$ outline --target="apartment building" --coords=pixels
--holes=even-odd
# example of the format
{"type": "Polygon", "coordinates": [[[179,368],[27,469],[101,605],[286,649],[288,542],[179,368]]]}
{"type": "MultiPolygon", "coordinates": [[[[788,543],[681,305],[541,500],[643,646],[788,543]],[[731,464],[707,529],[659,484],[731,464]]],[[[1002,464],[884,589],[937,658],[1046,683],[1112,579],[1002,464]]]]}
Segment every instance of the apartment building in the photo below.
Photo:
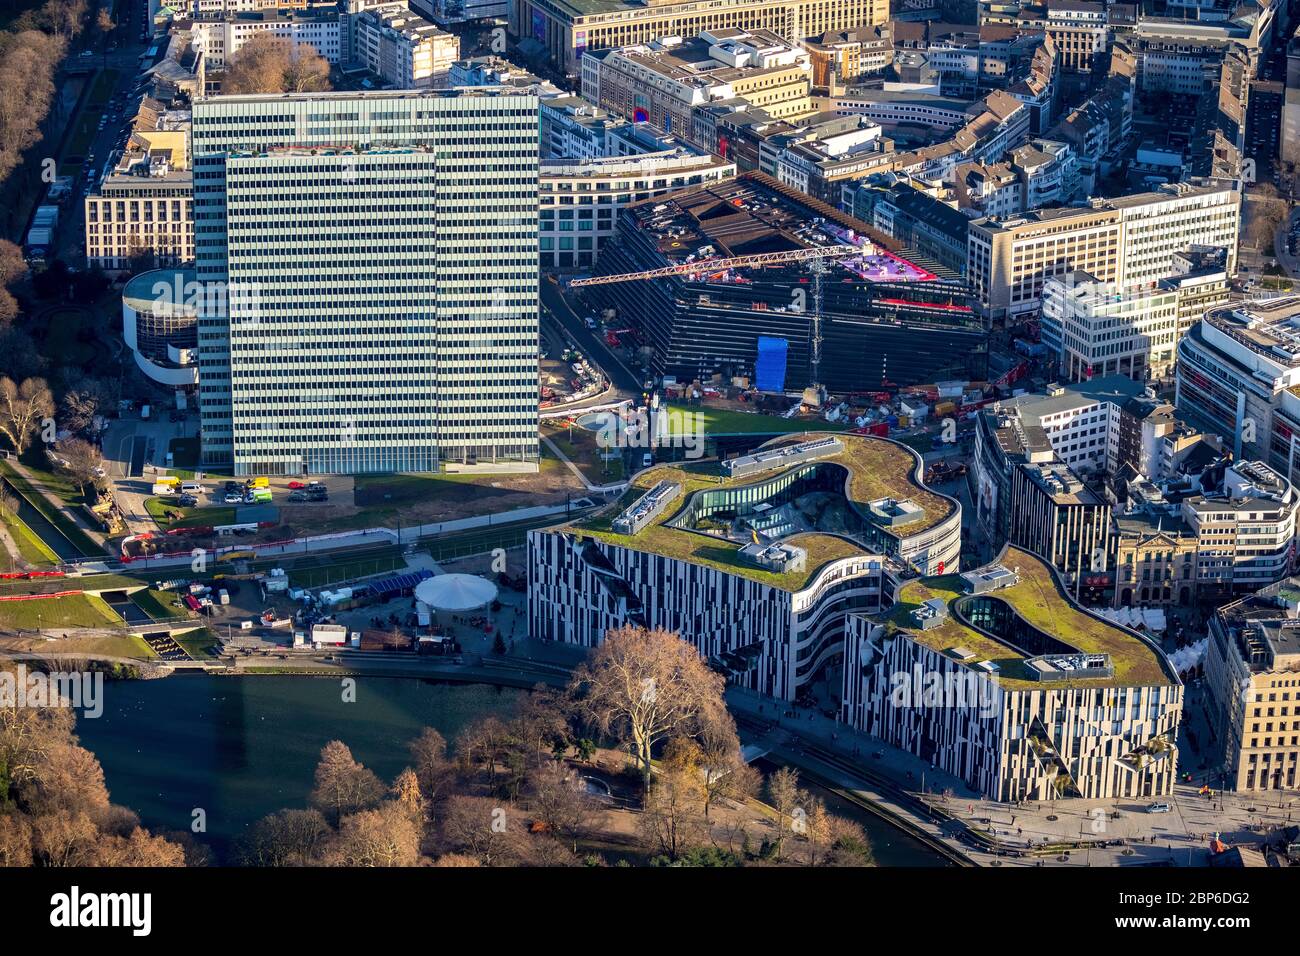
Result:
{"type": "Polygon", "coordinates": [[[1250,792],[1293,790],[1300,786],[1296,771],[1300,758],[1300,617],[1300,581],[1292,577],[1218,609],[1210,620],[1209,641],[1205,663],[1206,685],[1213,703],[1207,708],[1222,755],[1223,774],[1217,782],[1221,788],[1250,792]]]}
{"type": "Polygon", "coordinates": [[[234,96],[201,99],[194,104],[196,280],[227,290],[228,306],[199,320],[200,402],[204,464],[226,463],[235,475],[466,470],[534,470],[537,466],[538,103],[532,92],[477,90],[234,96]]]}
{"type": "Polygon", "coordinates": [[[1181,504],[1182,515],[1198,542],[1196,578],[1201,595],[1225,596],[1273,583],[1290,573],[1295,546],[1297,495],[1288,480],[1261,461],[1239,461],[1226,470],[1222,486],[1213,492],[1184,499],[1181,504]]]}
{"type": "Polygon", "coordinates": [[[993,321],[1010,321],[1040,311],[1044,285],[1049,277],[1080,271],[1121,288],[1155,284],[1175,271],[1174,257],[1197,244],[1227,247],[1229,272],[1235,269],[1235,252],[1240,214],[1240,194],[1228,187],[1180,183],[1167,185],[1158,191],[1110,199],[1095,199],[1086,206],[1033,211],[1011,219],[981,219],[970,224],[968,277],[980,298],[984,314],[993,321]]]}
{"type": "Polygon", "coordinates": [[[511,33],[519,40],[521,49],[543,56],[556,68],[571,76],[580,76],[583,53],[646,44],[665,37],[693,38],[707,31],[769,31],[783,37],[820,36],[824,33],[885,24],[889,19],[888,0],[688,0],[681,2],[654,0],[645,4],[630,4],[622,0],[513,0],[509,16],[511,33]]]}
{"type": "Polygon", "coordinates": [[[142,262],[174,267],[194,262],[194,237],[192,207],[192,175],[189,165],[189,140],[191,117],[189,109],[175,109],[151,97],[144,98],[139,107],[123,152],[111,171],[84,196],[84,219],[87,266],[115,274],[130,271],[142,262]]]}
{"type": "Polygon", "coordinates": [[[792,46],[770,31],[702,30],[698,38],[680,42],[673,38],[664,38],[645,45],[616,49],[599,59],[598,78],[590,71],[584,74],[584,98],[617,115],[636,122],[651,122],[669,133],[689,138],[694,136],[694,109],[718,100],[741,100],[777,119],[812,113],[810,95],[811,59],[805,50],[792,46]]]}
{"type": "Polygon", "coordinates": [[[444,88],[448,86],[451,65],[461,58],[459,38],[410,13],[406,3],[391,3],[364,9],[350,18],[349,24],[352,31],[352,59],[397,89],[444,88]]]}
{"type": "Polygon", "coordinates": [[[842,719],[851,727],[889,742],[962,779],[977,792],[999,801],[1123,798],[1145,800],[1170,794],[1177,779],[1178,755],[1176,739],[1184,688],[1167,658],[1149,638],[1103,619],[1080,606],[1058,574],[1036,554],[1009,546],[990,564],[960,575],[904,583],[891,608],[873,617],[865,613],[849,614],[844,658],[845,690],[842,719]]]}
{"type": "Polygon", "coordinates": [[[1042,339],[1059,356],[1059,373],[1066,381],[1077,382],[1096,376],[1121,374],[1138,382],[1163,377],[1173,369],[1178,332],[1179,298],[1177,291],[1163,287],[1127,289],[1101,282],[1088,273],[1077,271],[1048,278],[1043,287],[1041,328],[1045,329],[1042,339]]]}

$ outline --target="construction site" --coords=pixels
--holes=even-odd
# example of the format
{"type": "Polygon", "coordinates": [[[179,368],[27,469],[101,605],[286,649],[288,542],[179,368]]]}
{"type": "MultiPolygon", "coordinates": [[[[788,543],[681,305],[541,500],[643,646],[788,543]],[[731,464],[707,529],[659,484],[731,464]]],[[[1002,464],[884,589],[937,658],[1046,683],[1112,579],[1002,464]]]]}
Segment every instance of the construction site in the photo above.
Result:
{"type": "Polygon", "coordinates": [[[857,393],[946,380],[984,380],[988,373],[988,332],[972,308],[971,291],[961,276],[899,245],[862,222],[779,183],[763,173],[752,172],[726,182],[687,189],[629,206],[591,276],[570,283],[599,311],[647,349],[652,373],[666,384],[715,379],[769,393],[798,391],[815,384],[835,393],[857,393]]]}

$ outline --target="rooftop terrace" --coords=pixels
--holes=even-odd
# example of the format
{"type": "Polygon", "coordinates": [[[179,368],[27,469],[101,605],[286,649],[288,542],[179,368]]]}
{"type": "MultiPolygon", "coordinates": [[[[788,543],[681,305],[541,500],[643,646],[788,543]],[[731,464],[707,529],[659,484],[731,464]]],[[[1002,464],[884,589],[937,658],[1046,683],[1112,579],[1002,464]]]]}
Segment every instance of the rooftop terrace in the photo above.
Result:
{"type": "MultiPolygon", "coordinates": [[[[672,464],[649,469],[636,476],[621,499],[598,514],[569,526],[567,530],[622,547],[659,554],[712,567],[790,591],[801,590],[827,562],[877,552],[847,535],[817,531],[778,535],[773,539],[805,549],[808,557],[803,568],[782,573],[765,570],[739,553],[748,543],[678,525],[701,492],[746,486],[767,482],[798,469],[836,464],[848,471],[844,490],[847,503],[863,521],[869,521],[869,503],[885,498],[912,502],[919,510],[915,519],[880,528],[883,533],[899,537],[923,532],[951,515],[957,504],[925,487],[916,477],[917,460],[907,447],[880,438],[838,434],[844,449],[836,454],[784,468],[771,469],[735,478],[725,477],[718,461],[672,464]],[[613,520],[654,486],[665,481],[681,485],[681,497],[634,535],[614,532],[613,520]]],[[[809,441],[825,436],[808,433],[782,437],[780,443],[809,441]]]]}
{"type": "Polygon", "coordinates": [[[1115,670],[1112,678],[1055,681],[1046,686],[1034,677],[1025,662],[1036,655],[1026,654],[1002,640],[963,622],[956,610],[961,598],[971,596],[961,575],[947,575],[916,580],[902,587],[897,603],[884,618],[889,627],[906,632],[914,640],[971,668],[992,660],[998,671],[989,677],[1008,689],[1020,690],[1056,687],[1136,686],[1171,684],[1178,680],[1163,654],[1134,632],[1083,611],[1067,594],[1048,565],[1034,554],[1015,547],[1007,547],[997,562],[1018,576],[1015,584],[986,592],[986,596],[1007,602],[1028,624],[1085,654],[1108,654],[1115,670]],[[913,620],[912,611],[935,598],[949,605],[949,615],[939,624],[922,630],[913,620]],[[971,653],[959,657],[952,652],[959,648],[971,653]]]}

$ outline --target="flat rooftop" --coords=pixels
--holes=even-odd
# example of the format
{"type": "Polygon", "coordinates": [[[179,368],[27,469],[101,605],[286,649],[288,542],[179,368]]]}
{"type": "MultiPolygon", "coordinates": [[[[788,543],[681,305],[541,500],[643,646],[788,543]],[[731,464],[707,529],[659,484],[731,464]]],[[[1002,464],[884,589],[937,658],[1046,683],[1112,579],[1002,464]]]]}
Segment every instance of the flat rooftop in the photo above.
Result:
{"type": "MultiPolygon", "coordinates": [[[[856,555],[878,554],[874,549],[847,536],[817,531],[781,536],[773,539],[805,549],[808,556],[803,570],[781,573],[763,570],[738,554],[748,543],[671,525],[699,492],[762,483],[795,468],[832,463],[843,466],[848,472],[844,498],[864,522],[870,522],[868,503],[884,498],[911,502],[922,509],[916,520],[879,529],[896,537],[921,533],[950,516],[957,507],[955,502],[925,487],[915,474],[917,461],[906,447],[881,438],[835,433],[844,448],[837,454],[784,468],[776,468],[737,478],[725,478],[718,461],[664,465],[638,473],[621,499],[600,513],[562,529],[625,548],[659,554],[724,570],[790,591],[800,590],[827,562],[856,555]],[[635,535],[619,534],[612,529],[612,520],[662,480],[682,485],[682,494],[673,505],[635,535]]],[[[780,443],[811,441],[827,437],[825,433],[784,436],[780,443]]]]}
{"type": "Polygon", "coordinates": [[[1206,323],[1248,348],[1273,360],[1293,367],[1300,366],[1300,296],[1291,295],[1276,298],[1241,302],[1210,311],[1203,317],[1206,323]]]}
{"type": "Polygon", "coordinates": [[[1058,681],[1045,684],[1036,679],[1025,662],[1033,658],[989,633],[968,625],[959,618],[955,605],[969,595],[961,575],[946,575],[913,581],[901,588],[896,605],[882,618],[891,628],[967,667],[978,668],[1007,689],[1020,690],[1072,687],[1168,685],[1179,681],[1164,655],[1135,632],[1085,612],[1067,595],[1049,566],[1033,553],[1009,545],[994,563],[1016,573],[1017,583],[986,592],[984,596],[1003,600],[1033,627],[1085,654],[1104,654],[1110,657],[1114,670],[1113,677],[1058,681]],[[949,604],[949,614],[941,624],[922,630],[913,623],[912,611],[935,598],[949,604]],[[978,666],[986,660],[997,666],[994,673],[978,666]],[[953,653],[962,648],[970,654],[953,653]]]}

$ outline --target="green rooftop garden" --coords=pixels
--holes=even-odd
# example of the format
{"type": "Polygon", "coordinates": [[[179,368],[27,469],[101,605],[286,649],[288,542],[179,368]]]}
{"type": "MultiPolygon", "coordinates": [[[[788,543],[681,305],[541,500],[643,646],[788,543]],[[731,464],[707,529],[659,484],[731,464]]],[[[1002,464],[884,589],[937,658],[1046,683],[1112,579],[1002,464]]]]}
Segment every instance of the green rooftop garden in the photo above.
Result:
{"type": "MultiPolygon", "coordinates": [[[[724,478],[716,461],[664,465],[638,474],[619,501],[592,518],[575,523],[570,529],[618,546],[685,560],[741,575],[785,590],[800,590],[828,562],[869,552],[865,548],[835,534],[807,532],[781,540],[807,550],[805,570],[777,573],[756,566],[739,556],[740,544],[692,531],[668,526],[692,494],[703,490],[746,485],[766,481],[782,473],[780,468],[737,479],[724,478]],[[611,521],[656,483],[666,480],[682,485],[682,494],[654,523],[632,536],[614,533],[611,521]]],[[[867,502],[884,497],[909,499],[925,510],[919,519],[901,527],[908,535],[923,531],[947,517],[955,507],[951,501],[924,488],[913,476],[917,464],[910,453],[889,441],[865,436],[839,435],[845,447],[841,453],[817,461],[838,463],[850,471],[847,495],[865,517],[867,502]]],[[[817,435],[790,435],[784,441],[809,440],[817,435]]]]}
{"type": "Polygon", "coordinates": [[[960,622],[951,604],[966,594],[964,580],[957,574],[922,579],[905,585],[885,621],[923,645],[950,657],[954,648],[964,648],[976,656],[969,660],[970,665],[989,659],[999,667],[998,682],[1011,689],[1088,687],[1104,683],[1119,686],[1144,686],[1170,683],[1172,679],[1161,654],[1128,630],[1083,612],[1062,588],[1049,566],[1034,554],[1009,546],[997,562],[1019,574],[1017,584],[988,593],[1010,604],[1028,623],[1085,653],[1110,654],[1115,676],[1108,680],[1091,679],[1043,683],[1034,679],[1024,664],[1025,655],[993,637],[960,622]],[[926,600],[941,598],[950,605],[950,616],[943,624],[924,631],[915,627],[910,614],[926,600]]]}

